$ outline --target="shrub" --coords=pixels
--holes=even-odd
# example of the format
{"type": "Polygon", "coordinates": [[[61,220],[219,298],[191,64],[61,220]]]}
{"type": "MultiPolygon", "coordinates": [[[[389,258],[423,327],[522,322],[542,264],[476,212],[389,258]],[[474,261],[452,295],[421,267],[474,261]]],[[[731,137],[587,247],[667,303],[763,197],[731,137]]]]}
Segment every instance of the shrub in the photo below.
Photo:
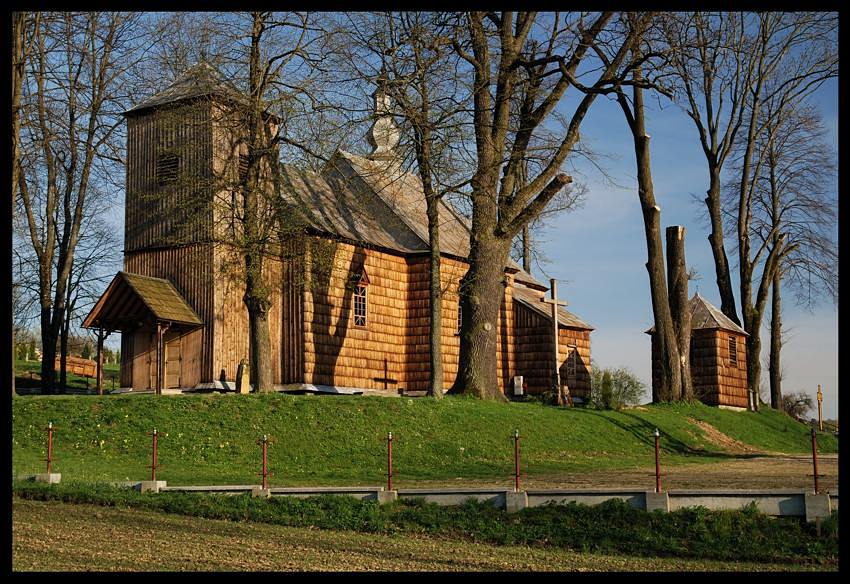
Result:
{"type": "Polygon", "coordinates": [[[646,386],[629,368],[601,369],[594,365],[592,369],[592,387],[590,400],[593,406],[599,409],[619,409],[625,406],[639,404],[643,399],[646,386]]]}

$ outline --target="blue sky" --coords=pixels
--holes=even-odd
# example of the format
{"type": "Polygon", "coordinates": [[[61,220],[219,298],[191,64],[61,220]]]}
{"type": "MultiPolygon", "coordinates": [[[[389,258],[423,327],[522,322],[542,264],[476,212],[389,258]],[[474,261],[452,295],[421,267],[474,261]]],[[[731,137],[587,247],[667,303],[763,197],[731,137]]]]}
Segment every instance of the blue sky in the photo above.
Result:
{"type": "MultiPolygon", "coordinates": [[[[636,171],[631,137],[618,104],[599,98],[582,125],[582,136],[599,152],[612,156],[602,163],[615,185],[585,163],[578,163],[574,180],[585,182],[589,188],[584,207],[549,220],[547,226],[537,236],[549,263],[543,265],[544,273],[535,265],[534,275],[546,282],[550,276],[559,279],[559,294],[569,302],[568,309],[596,328],[591,337],[593,359],[602,367],[628,367],[650,386],[650,339],[644,332],[653,324],[646,260],[646,245],[636,187],[636,171]]],[[[696,291],[719,307],[707,222],[702,219],[705,204],[694,202],[694,194],[703,200],[708,184],[708,174],[693,122],[676,106],[647,99],[647,130],[651,137],[653,178],[656,200],[661,209],[661,226],[685,225],[687,266],[696,269],[701,279],[690,283],[690,295],[696,291]]],[[[784,295],[784,324],[788,334],[782,356],[785,373],[783,392],[807,391],[814,396],[819,383],[824,394],[824,417],[835,418],[838,413],[838,311],[831,300],[823,300],[813,313],[796,307],[790,293],[784,295]]],[[[834,81],[822,87],[814,97],[821,110],[825,126],[830,130],[836,158],[838,146],[838,82],[834,81]]],[[[766,389],[768,331],[763,329],[763,396],[769,399],[766,389]]],[[[736,266],[732,266],[736,298],[739,303],[736,266]]],[[[727,246],[730,262],[735,261],[734,251],[727,246]]]]}

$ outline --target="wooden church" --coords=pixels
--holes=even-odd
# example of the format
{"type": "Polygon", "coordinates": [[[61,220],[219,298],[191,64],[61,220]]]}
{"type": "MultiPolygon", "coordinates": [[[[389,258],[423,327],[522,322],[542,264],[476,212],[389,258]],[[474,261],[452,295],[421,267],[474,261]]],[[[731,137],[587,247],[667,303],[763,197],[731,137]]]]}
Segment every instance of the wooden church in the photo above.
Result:
{"type": "MultiPolygon", "coordinates": [[[[201,62],[167,88],[126,112],[127,152],[124,265],[85,320],[83,326],[105,334],[121,331],[121,386],[138,390],[232,389],[240,361],[249,357],[248,316],[239,279],[224,276],[235,252],[226,240],[228,206],[208,203],[236,201],[233,190],[243,169],[244,97],[210,65],[201,62]]],[[[279,173],[282,212],[296,228],[267,260],[264,276],[272,292],[269,314],[273,376],[276,390],[396,395],[420,393],[429,387],[428,225],[422,185],[417,176],[401,169],[393,150],[399,138],[381,88],[375,94],[375,121],[368,138],[373,152],[365,157],[338,150],[319,173],[282,164],[279,173]]],[[[500,389],[508,395],[552,390],[555,348],[551,305],[543,302],[548,288],[511,261],[505,266],[504,289],[498,324],[498,376],[500,389]]],[[[442,335],[445,388],[452,386],[458,371],[460,310],[458,286],[468,267],[470,223],[447,203],[440,208],[441,277],[443,282],[442,335]]],[[[588,399],[590,391],[590,326],[568,311],[558,307],[558,350],[561,382],[577,400],[588,399]]],[[[261,169],[270,185],[273,169],[261,169]]],[[[270,128],[280,121],[268,115],[270,128]]]]}
{"type": "MultiPolygon", "coordinates": [[[[696,293],[689,301],[689,308],[691,316],[691,335],[690,356],[691,372],[695,397],[704,403],[730,409],[740,410],[749,408],[749,392],[746,362],[746,339],[747,333],[707,300],[696,293]]],[[[646,332],[652,336],[652,384],[657,387],[660,376],[660,351],[653,327],[646,332]]]]}

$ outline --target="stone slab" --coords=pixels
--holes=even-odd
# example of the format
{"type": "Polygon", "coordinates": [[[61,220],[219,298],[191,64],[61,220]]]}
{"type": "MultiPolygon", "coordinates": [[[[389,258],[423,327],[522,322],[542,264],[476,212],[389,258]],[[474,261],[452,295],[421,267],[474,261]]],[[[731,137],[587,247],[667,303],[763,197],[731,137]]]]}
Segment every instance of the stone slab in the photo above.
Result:
{"type": "Polygon", "coordinates": [[[398,491],[392,490],[388,491],[378,491],[376,494],[378,503],[383,505],[397,501],[398,497],[398,491]]]}
{"type": "Polygon", "coordinates": [[[34,475],[33,480],[37,482],[45,482],[49,484],[57,484],[61,482],[61,473],[43,473],[34,475]]]}
{"type": "Polygon", "coordinates": [[[136,490],[143,493],[148,492],[159,493],[161,489],[165,488],[167,485],[166,481],[142,481],[136,484],[136,490]]]}
{"type": "Polygon", "coordinates": [[[829,517],[832,511],[831,507],[830,496],[827,494],[811,494],[807,493],[805,496],[805,516],[807,522],[813,522],[819,519],[824,519],[829,517]]]}
{"type": "Polygon", "coordinates": [[[663,491],[659,493],[652,491],[645,492],[646,510],[648,512],[659,510],[667,514],[670,510],[669,499],[668,493],[663,491]]]}
{"type": "Polygon", "coordinates": [[[261,487],[254,487],[251,491],[252,497],[258,497],[269,498],[271,495],[271,490],[268,488],[264,489],[261,487]]]}
{"type": "Polygon", "coordinates": [[[508,513],[516,513],[528,507],[528,495],[526,491],[505,491],[505,508],[508,513]]]}

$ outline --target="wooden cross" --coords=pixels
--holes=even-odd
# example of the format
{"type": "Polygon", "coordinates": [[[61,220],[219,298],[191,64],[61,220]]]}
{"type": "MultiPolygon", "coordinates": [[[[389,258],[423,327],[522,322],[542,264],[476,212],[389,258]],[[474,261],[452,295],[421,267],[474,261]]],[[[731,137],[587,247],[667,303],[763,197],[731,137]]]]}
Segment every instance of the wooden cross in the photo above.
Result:
{"type": "Polygon", "coordinates": [[[558,405],[563,405],[564,399],[561,386],[559,370],[560,366],[559,345],[559,332],[558,306],[566,306],[567,302],[557,300],[556,279],[550,279],[551,291],[551,299],[541,298],[541,302],[543,302],[551,305],[551,309],[553,324],[554,356],[554,370],[553,379],[554,389],[557,395],[558,405]]]}
{"type": "Polygon", "coordinates": [[[398,381],[395,379],[389,378],[388,375],[387,359],[384,359],[384,378],[373,378],[373,380],[379,382],[383,382],[384,387],[383,388],[385,392],[388,388],[388,383],[396,384],[398,381]]]}

